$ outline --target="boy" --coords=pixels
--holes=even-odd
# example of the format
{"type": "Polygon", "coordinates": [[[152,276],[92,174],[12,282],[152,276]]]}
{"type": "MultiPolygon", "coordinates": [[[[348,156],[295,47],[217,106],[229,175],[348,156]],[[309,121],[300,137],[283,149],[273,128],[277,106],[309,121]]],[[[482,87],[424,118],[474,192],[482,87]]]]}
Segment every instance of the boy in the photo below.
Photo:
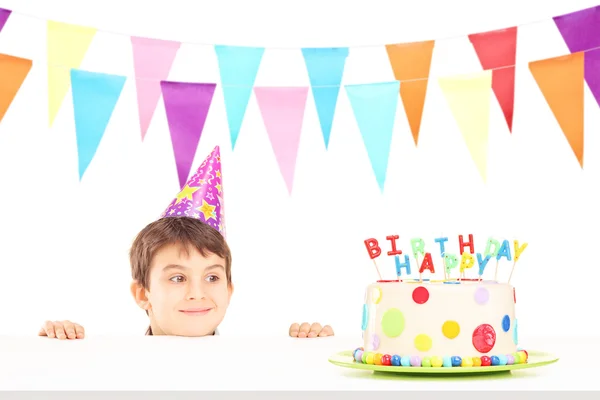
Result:
{"type": "MultiPolygon", "coordinates": [[[[193,337],[219,334],[217,328],[224,318],[234,289],[231,276],[232,257],[225,239],[219,231],[198,219],[184,216],[162,218],[146,226],[136,237],[130,251],[130,259],[133,281],[131,285],[131,292],[138,306],[147,312],[150,322],[146,335],[168,335],[193,337]]],[[[46,321],[38,335],[61,339],[83,339],[86,335],[84,329],[81,325],[68,321],[46,321]]],[[[321,337],[334,335],[331,327],[305,323],[301,325],[295,323],[290,326],[289,335],[293,337],[321,337]]]]}

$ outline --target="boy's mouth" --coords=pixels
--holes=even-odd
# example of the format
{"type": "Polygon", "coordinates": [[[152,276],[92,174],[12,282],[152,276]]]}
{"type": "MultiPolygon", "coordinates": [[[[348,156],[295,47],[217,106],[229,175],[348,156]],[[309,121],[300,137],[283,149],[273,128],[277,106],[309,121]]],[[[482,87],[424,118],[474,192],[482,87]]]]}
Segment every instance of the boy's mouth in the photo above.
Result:
{"type": "Polygon", "coordinates": [[[189,308],[191,309],[178,310],[181,312],[185,314],[185,315],[196,316],[202,316],[207,314],[213,309],[211,308],[189,308]]]}

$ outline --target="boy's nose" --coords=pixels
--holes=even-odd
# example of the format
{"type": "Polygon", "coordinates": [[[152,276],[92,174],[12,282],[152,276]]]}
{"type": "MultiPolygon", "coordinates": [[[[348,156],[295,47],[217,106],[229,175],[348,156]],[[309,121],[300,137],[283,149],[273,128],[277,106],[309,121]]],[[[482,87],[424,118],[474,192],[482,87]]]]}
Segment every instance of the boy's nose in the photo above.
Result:
{"type": "Polygon", "coordinates": [[[204,297],[204,293],[201,288],[200,285],[194,285],[192,284],[188,286],[187,297],[186,295],[187,300],[191,300],[200,299],[204,297]]]}

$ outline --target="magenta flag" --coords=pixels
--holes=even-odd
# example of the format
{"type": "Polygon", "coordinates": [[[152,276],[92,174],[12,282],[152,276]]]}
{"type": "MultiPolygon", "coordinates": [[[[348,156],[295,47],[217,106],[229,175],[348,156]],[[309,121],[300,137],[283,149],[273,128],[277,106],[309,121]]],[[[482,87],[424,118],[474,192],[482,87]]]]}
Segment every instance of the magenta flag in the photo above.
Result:
{"type": "Polygon", "coordinates": [[[302,128],[306,102],[308,93],[308,87],[255,87],[254,91],[258,104],[274,153],[290,195],[292,190],[297,156],[302,128]]]}
{"type": "Polygon", "coordinates": [[[180,47],[179,42],[137,37],[131,37],[132,48],[138,105],[138,111],[142,140],[143,142],[160,97],[161,93],[160,81],[167,80],[171,68],[180,47]]]}
{"type": "Polygon", "coordinates": [[[162,81],[161,86],[163,99],[170,132],[180,187],[183,188],[187,180],[210,107],[216,87],[216,83],[193,83],[162,81]]]}
{"type": "Polygon", "coordinates": [[[0,32],[1,32],[5,25],[12,12],[11,10],[0,8],[0,32]]]}

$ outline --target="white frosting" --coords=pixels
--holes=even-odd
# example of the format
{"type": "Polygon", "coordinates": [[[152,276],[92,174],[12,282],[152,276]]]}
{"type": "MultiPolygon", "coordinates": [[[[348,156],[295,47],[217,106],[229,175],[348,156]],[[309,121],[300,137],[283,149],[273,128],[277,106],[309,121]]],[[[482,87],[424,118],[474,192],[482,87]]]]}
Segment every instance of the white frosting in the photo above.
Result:
{"type": "MultiPolygon", "coordinates": [[[[487,281],[463,281],[459,284],[426,282],[385,282],[370,284],[367,289],[365,303],[367,312],[364,334],[364,350],[389,355],[428,357],[433,356],[448,356],[475,357],[512,354],[517,351],[514,290],[511,285],[487,281]],[[478,351],[473,344],[473,333],[481,324],[489,324],[495,332],[496,339],[492,349],[485,352],[478,351]],[[385,313],[394,308],[400,311],[404,319],[404,328],[397,337],[388,337],[381,323],[385,313]],[[458,336],[452,339],[445,336],[442,328],[445,321],[453,321],[459,324],[460,330],[458,336]],[[426,288],[429,294],[428,300],[423,304],[419,304],[413,300],[413,291],[420,287],[426,288]],[[431,347],[427,350],[418,350],[414,340],[420,335],[427,335],[431,340],[431,347]],[[483,291],[487,290],[488,300],[483,305],[476,302],[476,291],[483,291]],[[510,319],[509,331],[504,331],[503,321],[506,315],[510,319]],[[379,344],[377,348],[372,347],[374,335],[379,344]]],[[[363,315],[363,330],[365,322],[363,315]]]]}

